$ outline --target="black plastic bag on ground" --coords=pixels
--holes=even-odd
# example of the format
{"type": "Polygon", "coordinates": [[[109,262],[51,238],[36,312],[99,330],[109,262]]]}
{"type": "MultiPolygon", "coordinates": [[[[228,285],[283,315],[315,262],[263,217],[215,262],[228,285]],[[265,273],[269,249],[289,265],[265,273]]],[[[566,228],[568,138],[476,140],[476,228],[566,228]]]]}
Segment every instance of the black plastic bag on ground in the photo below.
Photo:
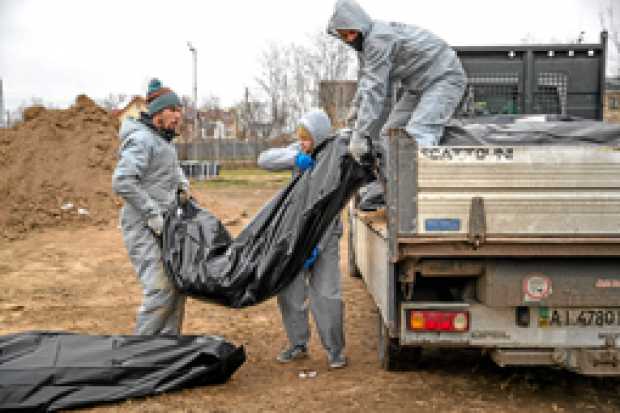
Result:
{"type": "Polygon", "coordinates": [[[224,383],[245,361],[244,347],[236,347],[217,336],[89,336],[60,332],[28,332],[0,337],[0,411],[52,411],[60,409],[80,407],[96,404],[152,395],[174,390],[202,385],[224,383]]]}
{"type": "Polygon", "coordinates": [[[190,202],[181,207],[175,206],[166,216],[163,234],[163,257],[166,270],[179,290],[193,297],[216,302],[235,308],[256,304],[273,296],[292,281],[302,268],[303,264],[332,222],[358,188],[369,181],[371,177],[369,170],[358,163],[348,154],[347,146],[348,142],[344,137],[326,140],[313,154],[316,163],[314,168],[296,177],[281,192],[268,202],[235,239],[231,237],[219,220],[207,211],[190,202]]]}

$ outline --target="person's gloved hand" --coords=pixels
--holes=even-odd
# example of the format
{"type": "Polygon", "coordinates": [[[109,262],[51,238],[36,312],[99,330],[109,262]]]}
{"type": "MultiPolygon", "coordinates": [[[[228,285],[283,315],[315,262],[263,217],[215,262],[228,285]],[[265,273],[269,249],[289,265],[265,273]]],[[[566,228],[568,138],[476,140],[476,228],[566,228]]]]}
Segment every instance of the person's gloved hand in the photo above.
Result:
{"type": "Polygon", "coordinates": [[[317,247],[315,247],[312,251],[310,257],[304,262],[304,266],[302,267],[306,270],[309,270],[314,264],[318,258],[319,252],[317,247]]]}
{"type": "Polygon", "coordinates": [[[180,206],[185,205],[190,198],[190,194],[188,189],[181,189],[181,187],[178,191],[178,199],[180,206]]]}
{"type": "Polygon", "coordinates": [[[154,234],[158,236],[162,234],[164,222],[161,214],[150,216],[147,221],[147,226],[152,230],[154,234]]]}
{"type": "Polygon", "coordinates": [[[347,124],[351,127],[357,119],[358,111],[358,106],[353,105],[349,110],[346,116],[346,120],[347,124]]]}
{"type": "Polygon", "coordinates": [[[360,162],[361,158],[365,155],[369,153],[369,149],[367,141],[356,131],[353,131],[352,135],[350,139],[349,146],[348,148],[350,153],[357,162],[360,162]]]}
{"type": "Polygon", "coordinates": [[[314,159],[309,155],[305,153],[300,151],[296,156],[295,159],[295,164],[302,172],[313,167],[315,163],[314,159]]]}

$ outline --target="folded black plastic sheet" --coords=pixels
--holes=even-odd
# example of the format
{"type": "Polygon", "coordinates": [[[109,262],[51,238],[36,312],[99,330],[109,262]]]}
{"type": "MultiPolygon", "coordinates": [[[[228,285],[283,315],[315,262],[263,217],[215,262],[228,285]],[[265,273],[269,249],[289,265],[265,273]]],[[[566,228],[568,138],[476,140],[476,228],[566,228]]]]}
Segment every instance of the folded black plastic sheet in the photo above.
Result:
{"type": "Polygon", "coordinates": [[[616,146],[620,145],[620,124],[574,118],[544,115],[516,116],[497,116],[486,118],[459,120],[454,120],[449,123],[440,142],[441,146],[494,146],[509,145],[514,146],[561,145],[565,146],[584,145],[597,145],[616,146]]]}
{"type": "Polygon", "coordinates": [[[28,332],[0,337],[0,411],[52,411],[157,394],[169,391],[201,385],[224,383],[245,361],[244,347],[237,347],[216,336],[89,336],[60,332],[28,332]]]}
{"type": "Polygon", "coordinates": [[[347,150],[348,141],[344,138],[327,139],[313,154],[316,164],[314,168],[294,178],[289,185],[267,203],[234,240],[215,216],[193,203],[188,203],[181,209],[174,207],[166,217],[163,234],[163,256],[166,269],[179,290],[194,297],[220,303],[235,308],[256,304],[275,295],[296,276],[332,221],[359,187],[368,182],[371,177],[370,172],[352,159],[347,150]]]}

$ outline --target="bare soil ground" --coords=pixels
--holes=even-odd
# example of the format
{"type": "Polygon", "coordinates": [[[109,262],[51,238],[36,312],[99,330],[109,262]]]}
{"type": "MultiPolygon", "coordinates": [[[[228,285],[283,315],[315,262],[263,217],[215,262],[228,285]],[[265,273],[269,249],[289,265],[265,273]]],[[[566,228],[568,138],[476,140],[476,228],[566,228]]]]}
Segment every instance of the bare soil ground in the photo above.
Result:
{"type": "MultiPolygon", "coordinates": [[[[496,412],[620,412],[620,380],[586,378],[568,372],[549,369],[518,369],[498,367],[478,352],[459,350],[428,351],[420,368],[415,371],[393,373],[383,371],[378,367],[376,345],[377,341],[376,310],[361,280],[346,277],[346,244],[343,236],[341,265],[346,312],[347,354],[351,365],[340,371],[328,371],[325,356],[315,333],[311,343],[311,357],[306,360],[282,366],[273,359],[286,342],[275,300],[248,309],[234,310],[194,300],[188,302],[184,332],[188,334],[217,334],[246,347],[248,360],[226,385],[205,387],[90,409],[99,412],[160,412],[349,411],[496,412]],[[316,378],[300,378],[298,373],[304,369],[316,370],[316,378]]],[[[12,241],[0,240],[0,335],[29,330],[64,330],[92,334],[132,334],[136,309],[141,301],[141,290],[128,260],[116,221],[95,226],[56,228],[28,233],[23,239],[12,241]]],[[[249,175],[240,171],[220,181],[196,184],[194,192],[200,203],[228,222],[231,232],[236,233],[287,179],[286,175],[249,175]]]]}

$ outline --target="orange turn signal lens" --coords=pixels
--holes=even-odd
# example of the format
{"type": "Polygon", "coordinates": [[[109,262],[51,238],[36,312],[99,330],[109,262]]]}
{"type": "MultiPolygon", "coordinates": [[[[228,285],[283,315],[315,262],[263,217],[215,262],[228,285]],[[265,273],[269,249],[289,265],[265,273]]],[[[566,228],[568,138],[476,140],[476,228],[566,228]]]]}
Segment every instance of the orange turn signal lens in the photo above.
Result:
{"type": "Polygon", "coordinates": [[[423,314],[420,312],[416,312],[412,311],[411,314],[410,320],[411,324],[411,329],[415,330],[424,329],[425,322],[423,314]]]}

